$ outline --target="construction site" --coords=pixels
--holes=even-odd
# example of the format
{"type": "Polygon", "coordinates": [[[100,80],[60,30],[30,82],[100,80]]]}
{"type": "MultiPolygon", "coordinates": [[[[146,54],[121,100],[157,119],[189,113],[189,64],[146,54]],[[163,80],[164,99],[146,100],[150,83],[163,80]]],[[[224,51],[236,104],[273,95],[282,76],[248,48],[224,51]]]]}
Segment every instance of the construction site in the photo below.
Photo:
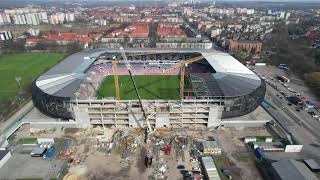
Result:
{"type": "MultiPolygon", "coordinates": [[[[32,86],[34,108],[12,128],[7,130],[7,143],[13,154],[15,162],[19,162],[19,155],[22,151],[23,163],[28,159],[44,166],[53,166],[41,177],[45,179],[49,177],[68,180],[79,179],[118,179],[250,179],[261,179],[253,159],[241,139],[245,137],[259,134],[270,136],[264,127],[270,118],[259,106],[265,95],[265,83],[254,73],[249,70],[230,55],[212,50],[174,49],[121,49],[100,49],[85,51],[71,55],[35,80],[32,86]],[[27,138],[35,139],[31,147],[24,144],[25,140],[16,140],[27,138]],[[15,152],[17,144],[26,149],[15,152]],[[31,157],[26,157],[25,152],[30,153],[31,157]],[[40,156],[44,159],[34,160],[40,156]],[[44,143],[42,138],[49,142],[44,143]]],[[[9,171],[14,162],[9,163],[5,170],[9,171]]],[[[35,178],[30,169],[28,178],[35,178]]],[[[8,179],[13,178],[8,173],[8,179]]]]}
{"type": "Polygon", "coordinates": [[[262,179],[254,163],[254,159],[243,143],[242,138],[248,136],[257,136],[255,135],[267,136],[271,135],[264,128],[241,128],[237,129],[231,128],[210,129],[206,128],[183,128],[175,129],[161,128],[149,130],[133,128],[124,128],[116,129],[97,127],[88,129],[70,128],[38,129],[32,128],[28,125],[23,125],[9,140],[12,157],[0,171],[3,178],[11,179],[20,178],[58,179],[71,180],[110,179],[206,179],[211,176],[221,179],[262,179]],[[29,150],[39,146],[31,144],[30,139],[46,139],[53,136],[55,151],[52,156],[34,157],[28,156],[29,150]],[[204,157],[211,158],[214,163],[213,165],[216,170],[208,174],[202,158],[204,157]],[[21,169],[21,172],[16,173],[11,172],[21,169]],[[34,166],[28,166],[32,161],[34,166]],[[37,167],[42,163],[42,169],[37,167]]]}
{"type": "Polygon", "coordinates": [[[265,92],[265,83],[254,73],[231,56],[227,54],[213,50],[173,49],[123,49],[101,49],[85,51],[71,55],[38,78],[33,85],[33,103],[43,113],[53,117],[65,120],[74,120],[75,127],[82,128],[93,127],[97,125],[116,128],[127,127],[140,128],[146,126],[146,118],[150,124],[153,128],[200,127],[239,126],[263,126],[267,121],[233,121],[229,119],[247,114],[255,110],[263,100],[265,92]]]}

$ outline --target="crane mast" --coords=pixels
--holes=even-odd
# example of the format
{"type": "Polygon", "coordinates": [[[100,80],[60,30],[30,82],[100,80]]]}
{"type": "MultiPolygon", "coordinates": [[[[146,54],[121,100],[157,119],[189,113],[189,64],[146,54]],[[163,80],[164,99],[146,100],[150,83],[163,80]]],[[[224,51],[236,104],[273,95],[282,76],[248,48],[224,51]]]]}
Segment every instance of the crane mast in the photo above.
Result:
{"type": "Polygon", "coordinates": [[[204,56],[198,56],[193,58],[192,58],[186,61],[182,61],[178,62],[172,67],[168,69],[166,69],[162,72],[167,72],[169,71],[180,67],[180,96],[182,100],[184,96],[184,86],[185,70],[185,66],[194,62],[199,61],[205,58],[204,56]]]}
{"type": "Polygon", "coordinates": [[[146,113],[143,107],[140,95],[135,82],[131,71],[131,66],[129,62],[128,61],[127,57],[123,48],[122,46],[120,49],[121,50],[121,54],[123,58],[123,60],[124,60],[128,71],[132,82],[136,93],[138,98],[141,110],[143,114],[143,116],[146,121],[148,127],[148,131],[151,132],[152,132],[152,128],[150,124],[148,119],[149,119],[146,115],[146,113]]]}

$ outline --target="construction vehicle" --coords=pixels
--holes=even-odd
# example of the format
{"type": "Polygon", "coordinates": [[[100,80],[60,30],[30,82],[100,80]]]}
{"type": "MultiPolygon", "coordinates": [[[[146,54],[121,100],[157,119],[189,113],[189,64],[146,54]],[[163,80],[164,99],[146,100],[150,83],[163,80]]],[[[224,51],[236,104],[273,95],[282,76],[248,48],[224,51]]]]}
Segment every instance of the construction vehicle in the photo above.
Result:
{"type": "Polygon", "coordinates": [[[147,117],[146,113],[143,107],[140,95],[135,82],[133,76],[132,72],[131,71],[131,66],[129,62],[128,61],[127,57],[123,48],[124,47],[120,47],[121,53],[122,56],[125,63],[130,76],[132,82],[134,86],[134,88],[138,98],[141,110],[143,114],[143,116],[147,124],[147,134],[151,133],[152,132],[153,132],[152,128],[149,122],[149,119],[152,117],[147,117]]]}
{"type": "Polygon", "coordinates": [[[180,68],[180,96],[182,100],[184,96],[184,85],[185,71],[185,67],[190,64],[194,62],[199,61],[203,59],[205,59],[205,57],[203,56],[198,56],[196,57],[195,57],[185,61],[180,61],[176,63],[173,67],[164,70],[163,73],[170,71],[177,68],[180,68]]]}

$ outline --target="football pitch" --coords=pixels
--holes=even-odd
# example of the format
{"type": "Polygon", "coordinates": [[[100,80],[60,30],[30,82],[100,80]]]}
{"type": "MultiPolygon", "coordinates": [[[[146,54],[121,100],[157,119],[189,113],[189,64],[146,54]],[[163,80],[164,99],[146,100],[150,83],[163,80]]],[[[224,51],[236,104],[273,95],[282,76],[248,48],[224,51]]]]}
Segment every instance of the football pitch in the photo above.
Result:
{"type": "Polygon", "coordinates": [[[22,90],[30,87],[32,81],[44,72],[64,58],[64,54],[48,53],[19,53],[15,54],[6,54],[0,55],[0,80],[1,84],[0,89],[0,100],[13,100],[16,96],[19,90],[19,86],[17,80],[21,79],[20,80],[20,85],[22,90]]]}
{"type": "MultiPolygon", "coordinates": [[[[180,99],[179,90],[179,76],[156,76],[138,75],[133,77],[136,83],[141,99],[164,99],[168,100],[170,99],[175,100],[180,99]]],[[[129,76],[119,76],[120,98],[123,100],[138,99],[132,82],[129,76]]],[[[96,94],[98,99],[110,97],[115,97],[114,76],[108,76],[101,85],[96,94]]]]}

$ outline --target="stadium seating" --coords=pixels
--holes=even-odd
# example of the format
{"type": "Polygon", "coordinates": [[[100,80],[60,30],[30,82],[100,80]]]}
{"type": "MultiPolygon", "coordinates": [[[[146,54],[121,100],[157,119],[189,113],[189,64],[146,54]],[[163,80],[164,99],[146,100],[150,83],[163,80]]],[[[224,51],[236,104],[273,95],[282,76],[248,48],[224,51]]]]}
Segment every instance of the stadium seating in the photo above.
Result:
{"type": "MultiPolygon", "coordinates": [[[[80,87],[78,91],[78,98],[82,99],[87,99],[89,98],[94,99],[95,97],[95,93],[100,84],[106,76],[113,75],[112,63],[107,63],[103,64],[100,64],[92,66],[88,71],[87,76],[80,87]]],[[[147,64],[140,60],[136,60],[132,62],[130,62],[132,74],[135,75],[178,75],[180,70],[179,68],[174,69],[167,72],[163,72],[163,70],[167,69],[172,67],[172,64],[147,64]]],[[[129,75],[128,70],[125,64],[123,63],[119,63],[118,66],[118,75],[129,75]]]]}

